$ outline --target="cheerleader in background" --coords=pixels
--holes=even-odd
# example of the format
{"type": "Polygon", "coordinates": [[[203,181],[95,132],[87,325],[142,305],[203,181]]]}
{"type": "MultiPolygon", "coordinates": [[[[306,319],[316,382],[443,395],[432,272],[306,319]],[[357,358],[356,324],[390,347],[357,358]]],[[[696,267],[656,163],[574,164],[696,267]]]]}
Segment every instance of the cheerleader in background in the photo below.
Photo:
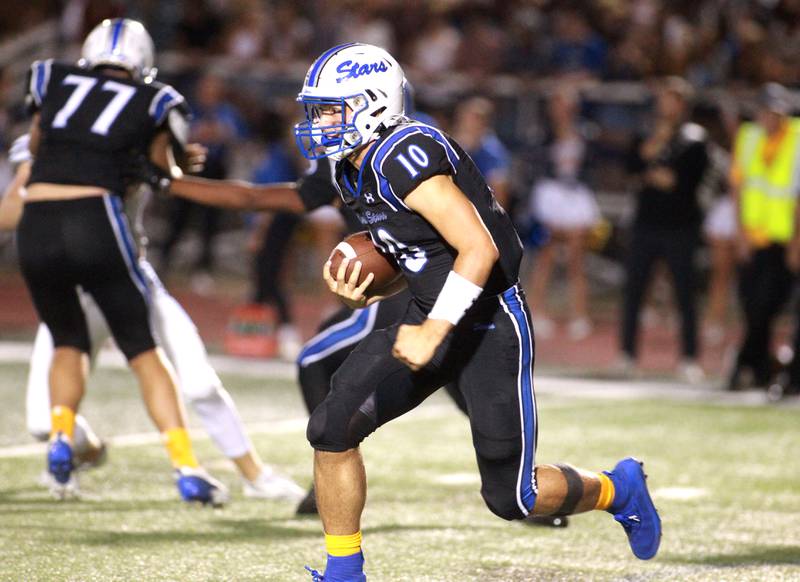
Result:
{"type": "Polygon", "coordinates": [[[566,268],[570,291],[569,323],[567,329],[569,338],[577,341],[591,335],[592,325],[588,311],[588,292],[584,266],[586,249],[591,230],[601,218],[594,194],[582,180],[587,154],[587,141],[577,124],[579,101],[576,92],[560,87],[550,98],[548,105],[548,115],[550,122],[550,135],[547,145],[547,175],[535,183],[532,191],[530,211],[534,219],[545,225],[551,237],[540,249],[528,283],[534,314],[534,327],[538,336],[549,337],[555,332],[555,324],[548,314],[546,304],[547,290],[558,255],[562,249],[566,256],[566,268]]]}
{"type": "Polygon", "coordinates": [[[731,141],[736,129],[736,112],[724,107],[714,108],[695,120],[709,131],[709,150],[710,167],[704,179],[702,198],[711,199],[703,225],[703,233],[709,247],[710,257],[710,269],[705,324],[703,335],[706,344],[710,346],[719,346],[725,338],[726,321],[736,272],[736,246],[737,224],[735,203],[729,193],[729,176],[731,169],[731,141]]]}

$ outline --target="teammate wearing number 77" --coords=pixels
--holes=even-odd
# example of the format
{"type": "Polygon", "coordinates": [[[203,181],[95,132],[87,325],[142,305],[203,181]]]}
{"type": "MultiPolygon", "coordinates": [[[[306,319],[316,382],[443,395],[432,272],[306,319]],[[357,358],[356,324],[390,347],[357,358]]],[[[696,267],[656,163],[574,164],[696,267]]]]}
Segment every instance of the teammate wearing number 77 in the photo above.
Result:
{"type": "MultiPolygon", "coordinates": [[[[537,423],[532,376],[534,348],[530,314],[517,276],[523,248],[508,216],[498,203],[471,159],[454,140],[436,128],[403,117],[403,71],[393,57],[378,47],[352,43],[330,48],[311,65],[298,99],[305,106],[307,120],[295,127],[298,143],[306,158],[328,157],[336,161],[336,179],[344,204],[355,212],[377,246],[396,259],[413,299],[401,323],[368,334],[333,376],[331,391],[310,417],[307,436],[315,451],[315,485],[328,553],[325,574],[312,571],[313,579],[328,582],[359,582],[364,580],[360,520],[366,497],[366,475],[359,449],[361,441],[385,423],[413,409],[440,386],[456,381],[466,400],[482,484],[481,494],[490,510],[504,519],[517,520],[531,514],[573,514],[595,509],[608,510],[624,528],[635,556],[649,560],[657,553],[661,534],[660,520],[648,492],[641,463],[630,457],[619,462],[612,472],[595,473],[564,465],[534,465],[537,423]]],[[[368,295],[371,276],[358,285],[359,264],[347,279],[345,261],[334,274],[326,267],[322,274],[330,290],[355,309],[383,298],[368,295]]]]}
{"type": "Polygon", "coordinates": [[[129,181],[127,175],[140,156],[147,156],[166,171],[180,172],[174,164],[174,151],[184,148],[188,131],[187,110],[183,97],[168,85],[155,83],[153,42],[141,23],[127,19],[105,20],[87,36],[78,66],[46,60],[33,63],[28,81],[27,105],[33,117],[29,148],[34,157],[17,234],[21,270],[38,314],[52,334],[54,349],[50,370],[51,427],[47,458],[55,493],[62,495],[74,489],[74,446],[75,417],[84,393],[91,341],[80,299],[81,290],[93,298],[139,382],[148,413],[163,436],[182,499],[220,505],[228,498],[226,488],[200,468],[186,429],[185,412],[176,388],[175,373],[155,341],[149,318],[153,300],[148,281],[137,260],[136,245],[123,210],[123,200],[129,181]]]}

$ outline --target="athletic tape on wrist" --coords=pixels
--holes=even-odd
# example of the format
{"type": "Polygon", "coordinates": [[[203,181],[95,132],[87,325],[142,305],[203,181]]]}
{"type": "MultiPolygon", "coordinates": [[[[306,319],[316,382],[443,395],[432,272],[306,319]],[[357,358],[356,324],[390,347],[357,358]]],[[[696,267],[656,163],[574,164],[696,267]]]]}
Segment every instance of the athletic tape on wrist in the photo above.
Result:
{"type": "Polygon", "coordinates": [[[482,293],[483,288],[468,280],[451,269],[433,307],[428,315],[428,319],[440,319],[447,320],[455,326],[482,293]]]}

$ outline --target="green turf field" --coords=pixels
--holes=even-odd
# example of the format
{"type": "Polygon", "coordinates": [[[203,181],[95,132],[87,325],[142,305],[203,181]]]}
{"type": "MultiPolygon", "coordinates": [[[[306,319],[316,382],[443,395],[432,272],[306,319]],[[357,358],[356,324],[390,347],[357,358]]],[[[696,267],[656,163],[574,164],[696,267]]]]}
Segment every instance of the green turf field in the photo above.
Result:
{"type": "MultiPolygon", "coordinates": [[[[623,531],[605,512],[577,516],[566,530],[553,530],[503,522],[490,514],[481,501],[467,424],[445,397],[437,395],[413,414],[381,430],[363,445],[370,486],[363,526],[369,581],[690,580],[800,580],[800,407],[748,407],[651,400],[616,401],[541,395],[538,461],[565,461],[592,469],[607,468],[627,453],[642,457],[665,525],[661,552],[652,562],[640,562],[630,554],[623,531]]],[[[83,501],[55,502],[35,481],[43,466],[43,454],[18,447],[31,443],[24,431],[24,366],[3,364],[0,373],[0,580],[105,580],[138,581],[243,580],[308,581],[302,565],[324,568],[324,550],[318,521],[293,518],[293,508],[277,502],[244,500],[232,469],[205,437],[195,442],[206,465],[233,488],[234,502],[222,511],[185,506],[178,501],[162,446],[144,437],[123,439],[111,448],[108,465],[82,476],[83,501]]],[[[306,486],[310,477],[311,452],[305,440],[300,398],[292,383],[227,376],[225,380],[253,434],[254,443],[265,458],[306,486]]],[[[93,377],[84,411],[105,437],[151,431],[128,373],[102,370],[93,377]]]]}

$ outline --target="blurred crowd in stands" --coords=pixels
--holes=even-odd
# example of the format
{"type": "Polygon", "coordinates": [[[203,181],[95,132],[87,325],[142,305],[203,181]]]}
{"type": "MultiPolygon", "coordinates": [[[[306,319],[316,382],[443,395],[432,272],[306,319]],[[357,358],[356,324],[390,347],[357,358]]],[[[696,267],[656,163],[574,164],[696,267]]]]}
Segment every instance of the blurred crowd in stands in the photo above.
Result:
{"type": "MultiPolygon", "coordinates": [[[[548,305],[552,275],[562,261],[570,291],[560,313],[569,339],[579,341],[593,332],[589,289],[624,290],[622,367],[636,356],[636,322],[645,308],[651,263],[660,257],[670,266],[684,323],[683,352],[686,377],[696,378],[697,328],[694,299],[697,283],[691,272],[704,218],[712,286],[705,341],[721,341],[732,287],[735,216],[717,207],[727,194],[730,157],[738,120],[754,116],[752,96],[765,81],[800,88],[800,0],[209,0],[175,1],[42,0],[0,5],[0,47],[49,19],[57,23],[58,46],[73,56],[86,32],[104,17],[125,16],[142,20],[155,38],[161,77],[185,93],[196,114],[191,138],[210,147],[206,176],[243,178],[262,183],[295,180],[306,168],[291,140],[291,127],[300,112],[293,99],[311,58],[330,46],[354,40],[379,45],[398,56],[417,91],[417,108],[456,137],[479,164],[502,203],[514,214],[526,244],[537,259],[528,279],[538,338],[552,336],[556,324],[548,305]],[[690,120],[703,132],[703,162],[692,161],[693,184],[679,186],[689,206],[648,209],[637,203],[655,177],[648,173],[665,144],[684,133],[690,120]],[[641,225],[672,220],[663,236],[684,246],[665,257],[657,240],[642,239],[641,225]],[[588,252],[611,259],[596,269],[587,268],[588,252]],[[631,277],[643,263],[648,271],[632,284],[631,277]],[[625,251],[633,245],[640,253],[632,258],[625,251]]],[[[182,201],[162,201],[155,205],[152,238],[161,270],[174,263],[192,270],[198,291],[211,289],[220,252],[217,234],[233,225],[250,233],[237,241],[252,252],[253,300],[275,305],[281,322],[290,326],[291,308],[281,286],[284,253],[291,252],[292,235],[317,249],[310,264],[338,238],[335,217],[325,214],[304,222],[290,215],[242,218],[182,201]],[[193,214],[201,218],[200,248],[189,261],[172,260],[193,214]]],[[[20,69],[0,60],[0,148],[22,132],[20,69]]],[[[0,185],[11,175],[0,155],[0,185]]],[[[665,273],[655,270],[656,288],[665,273]]]]}
{"type": "Polygon", "coordinates": [[[606,80],[640,80],[659,75],[684,75],[695,87],[734,82],[757,83],[770,80],[793,86],[800,82],[796,59],[800,46],[800,3],[796,0],[299,0],[202,0],[166,2],[155,0],[40,0],[22,3],[5,3],[0,10],[0,39],[10,37],[50,17],[59,18],[62,38],[67,42],[79,42],[96,22],[103,18],[124,15],[144,21],[152,32],[160,51],[175,50],[201,56],[224,55],[246,62],[268,58],[278,65],[307,60],[325,48],[354,38],[384,47],[398,56],[415,78],[435,77],[461,71],[479,78],[501,73],[540,76],[576,75],[606,80]]]}

